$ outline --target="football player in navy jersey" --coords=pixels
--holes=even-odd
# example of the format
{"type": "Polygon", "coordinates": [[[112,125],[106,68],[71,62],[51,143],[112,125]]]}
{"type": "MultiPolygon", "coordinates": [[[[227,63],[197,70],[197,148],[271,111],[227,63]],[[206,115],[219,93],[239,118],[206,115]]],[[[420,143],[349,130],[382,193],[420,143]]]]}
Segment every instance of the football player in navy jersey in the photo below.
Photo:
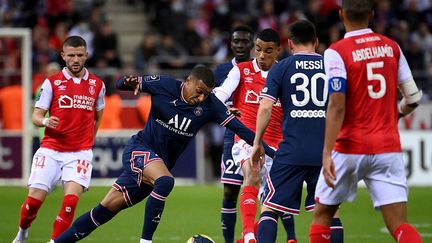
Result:
{"type": "MultiPolygon", "coordinates": [[[[262,201],[262,211],[259,222],[257,240],[261,243],[276,242],[277,223],[278,217],[287,213],[295,215],[299,215],[302,196],[303,181],[307,184],[307,195],[305,205],[306,211],[313,211],[315,203],[314,199],[315,189],[322,165],[322,155],[325,121],[325,111],[328,91],[326,77],[324,72],[323,57],[315,52],[318,42],[314,25],[306,20],[298,20],[289,26],[290,36],[288,43],[293,55],[274,65],[270,71],[261,94],[262,98],[258,112],[256,127],[256,135],[251,157],[254,164],[259,163],[264,151],[261,147],[261,142],[272,112],[273,106],[279,98],[282,105],[284,116],[282,124],[283,139],[280,144],[269,173],[262,201]]],[[[332,242],[343,242],[343,228],[338,218],[332,221],[335,236],[332,242]]],[[[298,242],[294,239],[289,239],[287,243],[298,242]]]]}
{"type": "MultiPolygon", "coordinates": [[[[234,143],[234,133],[226,128],[224,138],[223,151],[221,163],[221,182],[223,183],[224,187],[223,199],[221,211],[221,224],[223,236],[226,243],[234,243],[234,237],[237,212],[236,207],[238,197],[243,180],[243,176],[240,172],[241,169],[239,164],[234,163],[232,156],[232,147],[234,143]]],[[[239,63],[251,60],[251,51],[254,46],[254,32],[249,26],[241,25],[233,29],[231,36],[230,47],[235,58],[225,63],[219,65],[214,69],[216,87],[220,86],[225,80],[230,70],[239,63]]],[[[226,103],[227,107],[232,105],[231,99],[226,103]]]]}
{"type": "MultiPolygon", "coordinates": [[[[70,228],[56,239],[55,242],[75,242],[85,237],[98,227],[111,219],[119,212],[138,203],[149,196],[146,204],[144,222],[140,243],[152,242],[152,238],[162,216],[165,202],[174,185],[174,179],[169,170],[175,166],[176,160],[199,130],[205,124],[212,121],[227,127],[244,139],[252,144],[254,133],[246,127],[231,114],[227,110],[225,106],[211,93],[214,86],[214,76],[211,70],[202,66],[194,68],[184,82],[165,76],[158,76],[126,77],[117,81],[117,87],[122,90],[151,93],[152,105],[148,121],[145,128],[132,137],[126,145],[123,154],[123,171],[100,204],[78,218],[70,228]]],[[[274,151],[269,147],[265,145],[268,156],[274,156],[274,151]]]]}

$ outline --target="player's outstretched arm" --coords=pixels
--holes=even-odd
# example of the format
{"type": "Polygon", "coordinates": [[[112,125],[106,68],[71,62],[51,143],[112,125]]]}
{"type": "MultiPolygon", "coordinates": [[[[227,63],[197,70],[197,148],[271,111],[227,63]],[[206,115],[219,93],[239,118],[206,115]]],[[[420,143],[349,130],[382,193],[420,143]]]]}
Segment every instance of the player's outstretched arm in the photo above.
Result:
{"type": "Polygon", "coordinates": [[[134,94],[137,95],[140,90],[140,86],[141,82],[139,78],[136,76],[130,76],[126,77],[126,76],[117,81],[116,85],[119,90],[132,91],[134,91],[134,94]]]}
{"type": "Polygon", "coordinates": [[[265,98],[261,100],[260,105],[258,111],[256,126],[256,132],[252,150],[251,158],[250,162],[253,169],[260,169],[263,161],[263,149],[262,144],[264,133],[268,125],[270,119],[273,106],[273,101],[265,98]]]}

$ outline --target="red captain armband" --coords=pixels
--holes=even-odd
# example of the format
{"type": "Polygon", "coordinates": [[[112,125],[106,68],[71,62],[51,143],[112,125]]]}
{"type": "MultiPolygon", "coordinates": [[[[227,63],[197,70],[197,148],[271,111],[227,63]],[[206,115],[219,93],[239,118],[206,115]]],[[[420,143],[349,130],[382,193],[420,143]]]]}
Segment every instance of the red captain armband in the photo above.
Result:
{"type": "Polygon", "coordinates": [[[341,77],[333,77],[328,80],[328,88],[329,94],[337,92],[340,93],[345,93],[346,91],[346,79],[341,77]]]}

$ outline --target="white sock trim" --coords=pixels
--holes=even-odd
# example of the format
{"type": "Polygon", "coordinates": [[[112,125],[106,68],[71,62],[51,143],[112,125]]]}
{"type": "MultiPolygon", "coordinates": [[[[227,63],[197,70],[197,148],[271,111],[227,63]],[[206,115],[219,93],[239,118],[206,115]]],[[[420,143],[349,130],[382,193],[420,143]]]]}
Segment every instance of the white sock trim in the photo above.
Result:
{"type": "Polygon", "coordinates": [[[152,243],[152,241],[150,240],[140,239],[140,243],[152,243]]]}

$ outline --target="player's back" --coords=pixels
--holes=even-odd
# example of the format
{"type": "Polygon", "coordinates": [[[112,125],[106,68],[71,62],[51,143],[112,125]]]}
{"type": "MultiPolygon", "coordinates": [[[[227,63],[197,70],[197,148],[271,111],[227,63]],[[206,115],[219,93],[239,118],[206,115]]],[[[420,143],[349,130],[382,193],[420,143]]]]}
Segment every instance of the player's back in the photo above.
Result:
{"type": "MultiPolygon", "coordinates": [[[[350,36],[330,46],[330,48],[339,53],[345,65],[347,75],[346,102],[345,118],[337,139],[335,150],[344,153],[373,154],[387,152],[401,152],[399,135],[397,127],[397,95],[399,59],[400,57],[400,49],[395,42],[381,35],[370,32],[367,33],[350,36]]],[[[330,85],[338,85],[331,81],[330,85]]],[[[334,90],[339,87],[333,87],[334,90]]]]}
{"type": "Polygon", "coordinates": [[[283,120],[282,124],[283,138],[276,156],[281,156],[285,159],[280,159],[281,163],[300,165],[321,165],[325,122],[325,114],[327,95],[326,77],[324,73],[323,56],[313,53],[300,53],[284,59],[272,67],[261,96],[276,101],[279,97],[283,111],[283,120]]]}

